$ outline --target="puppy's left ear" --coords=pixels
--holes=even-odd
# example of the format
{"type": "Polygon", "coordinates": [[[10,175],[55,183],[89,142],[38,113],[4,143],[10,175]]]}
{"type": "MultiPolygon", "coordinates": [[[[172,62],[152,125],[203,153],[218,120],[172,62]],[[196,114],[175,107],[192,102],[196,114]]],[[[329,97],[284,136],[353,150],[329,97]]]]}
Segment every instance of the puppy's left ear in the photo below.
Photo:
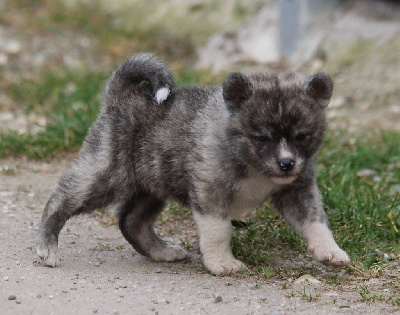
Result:
{"type": "Polygon", "coordinates": [[[243,102],[250,98],[253,92],[253,88],[251,83],[248,78],[244,75],[239,73],[231,73],[222,85],[223,89],[223,97],[227,104],[228,109],[231,111],[235,110],[239,108],[243,102]]]}
{"type": "Polygon", "coordinates": [[[332,80],[328,74],[320,73],[307,77],[305,81],[305,85],[306,93],[316,101],[319,105],[324,107],[328,106],[333,90],[333,84],[332,80]]]}

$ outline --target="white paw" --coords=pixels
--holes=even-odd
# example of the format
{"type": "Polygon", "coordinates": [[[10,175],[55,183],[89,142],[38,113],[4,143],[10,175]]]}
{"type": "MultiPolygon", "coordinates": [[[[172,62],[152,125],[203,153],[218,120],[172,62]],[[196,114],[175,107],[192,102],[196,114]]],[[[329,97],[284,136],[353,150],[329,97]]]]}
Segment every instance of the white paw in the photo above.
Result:
{"type": "Polygon", "coordinates": [[[56,267],[58,264],[58,247],[57,245],[47,246],[41,245],[37,245],[37,254],[40,258],[44,264],[45,266],[52,267],[56,267]]]}
{"type": "Polygon", "coordinates": [[[319,247],[309,247],[310,252],[314,255],[316,259],[325,265],[330,266],[337,267],[341,267],[345,266],[350,263],[350,260],[347,254],[337,246],[333,246],[329,247],[330,246],[323,247],[325,246],[321,246],[319,247]]]}
{"type": "Polygon", "coordinates": [[[149,255],[153,260],[157,261],[170,262],[174,262],[186,259],[188,255],[187,251],[180,246],[178,245],[162,245],[155,247],[154,247],[150,250],[149,255]]]}
{"type": "Polygon", "coordinates": [[[220,276],[227,275],[231,273],[235,273],[241,270],[246,268],[245,264],[243,263],[239,260],[232,258],[233,259],[226,260],[220,261],[222,260],[210,260],[204,259],[204,264],[207,269],[212,273],[220,276]]]}

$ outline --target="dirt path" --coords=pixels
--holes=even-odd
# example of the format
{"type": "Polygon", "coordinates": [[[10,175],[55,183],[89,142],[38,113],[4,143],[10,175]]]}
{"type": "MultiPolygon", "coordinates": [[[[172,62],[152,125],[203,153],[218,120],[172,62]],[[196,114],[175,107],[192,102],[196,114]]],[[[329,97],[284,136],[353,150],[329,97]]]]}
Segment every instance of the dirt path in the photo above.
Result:
{"type": "Polygon", "coordinates": [[[35,239],[43,207],[59,174],[66,166],[65,159],[50,163],[3,160],[0,164],[2,171],[0,177],[0,284],[1,314],[123,314],[127,313],[144,314],[176,314],[180,313],[199,314],[217,313],[222,314],[288,314],[299,313],[344,314],[365,313],[372,314],[395,313],[400,309],[386,303],[368,304],[362,301],[357,289],[361,283],[380,291],[384,290],[380,280],[375,279],[365,282],[355,280],[336,286],[322,282],[315,284],[290,282],[291,279],[261,281],[251,277],[215,277],[199,269],[199,254],[191,251],[191,259],[185,262],[171,264],[153,262],[135,253],[123,238],[115,225],[104,225],[95,216],[81,216],[68,221],[59,238],[61,266],[57,268],[49,268],[41,266],[34,251],[35,239]]]}

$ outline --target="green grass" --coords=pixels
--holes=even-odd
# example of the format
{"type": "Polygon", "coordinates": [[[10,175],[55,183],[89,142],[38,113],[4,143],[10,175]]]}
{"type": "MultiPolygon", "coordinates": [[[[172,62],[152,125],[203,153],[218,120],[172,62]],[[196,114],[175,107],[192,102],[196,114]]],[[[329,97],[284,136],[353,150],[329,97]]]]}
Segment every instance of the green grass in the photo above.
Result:
{"type": "Polygon", "coordinates": [[[318,292],[316,292],[313,294],[309,292],[306,292],[306,289],[307,288],[303,287],[303,291],[298,292],[303,300],[310,302],[314,302],[320,298],[321,294],[318,292]]]}
{"type": "Polygon", "coordinates": [[[101,102],[101,93],[106,77],[103,73],[90,72],[83,74],[76,72],[67,71],[58,74],[48,73],[43,73],[40,78],[33,80],[26,80],[19,84],[11,85],[8,92],[13,98],[28,113],[33,111],[45,115],[47,122],[44,130],[34,134],[28,133],[22,134],[16,131],[0,131],[0,157],[23,155],[32,158],[42,158],[52,156],[60,152],[77,149],[81,144],[90,126],[97,116],[101,102]]]}
{"type": "Polygon", "coordinates": [[[399,295],[395,293],[390,295],[384,295],[381,293],[377,294],[375,293],[371,293],[368,287],[369,286],[362,285],[358,290],[358,294],[359,292],[362,301],[369,303],[383,302],[392,304],[394,306],[400,306],[400,299],[399,295]]]}
{"type": "Polygon", "coordinates": [[[344,140],[339,136],[330,136],[320,155],[321,169],[319,179],[322,194],[327,212],[339,243],[348,250],[355,262],[360,261],[365,269],[387,262],[379,253],[398,253],[400,249],[400,195],[392,190],[393,186],[399,183],[400,173],[400,134],[393,132],[385,132],[379,134],[362,137],[350,141],[344,140]],[[376,171],[376,175],[365,177],[357,177],[357,172],[364,169],[370,169],[376,171]]]}

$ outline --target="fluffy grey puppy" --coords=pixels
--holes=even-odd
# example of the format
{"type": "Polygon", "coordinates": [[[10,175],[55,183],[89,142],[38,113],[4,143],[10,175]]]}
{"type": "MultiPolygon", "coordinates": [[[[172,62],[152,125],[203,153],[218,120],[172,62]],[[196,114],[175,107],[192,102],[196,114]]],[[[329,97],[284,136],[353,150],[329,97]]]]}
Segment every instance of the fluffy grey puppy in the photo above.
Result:
{"type": "Polygon", "coordinates": [[[167,67],[151,54],[138,54],[129,58],[113,73],[106,86],[104,94],[105,104],[97,120],[90,129],[77,159],[61,178],[46,205],[40,227],[37,252],[46,266],[57,266],[58,237],[60,230],[71,216],[90,212],[113,203],[119,205],[119,226],[123,235],[136,251],[155,260],[171,262],[185,259],[187,252],[178,245],[169,245],[154,234],[153,223],[167,199],[171,198],[192,207],[200,236],[200,246],[205,267],[213,273],[220,275],[237,271],[245,266],[232,255],[230,244],[232,227],[230,220],[239,217],[243,212],[261,205],[270,196],[277,211],[307,240],[309,248],[318,261],[328,265],[343,266],[349,263],[349,256],[335,244],[315,180],[314,156],[322,141],[326,125],[325,109],[329,102],[333,87],[330,77],[324,73],[311,76],[294,73],[275,75],[263,74],[247,76],[237,73],[230,74],[222,86],[208,87],[175,88],[171,74],[167,67]]]}

